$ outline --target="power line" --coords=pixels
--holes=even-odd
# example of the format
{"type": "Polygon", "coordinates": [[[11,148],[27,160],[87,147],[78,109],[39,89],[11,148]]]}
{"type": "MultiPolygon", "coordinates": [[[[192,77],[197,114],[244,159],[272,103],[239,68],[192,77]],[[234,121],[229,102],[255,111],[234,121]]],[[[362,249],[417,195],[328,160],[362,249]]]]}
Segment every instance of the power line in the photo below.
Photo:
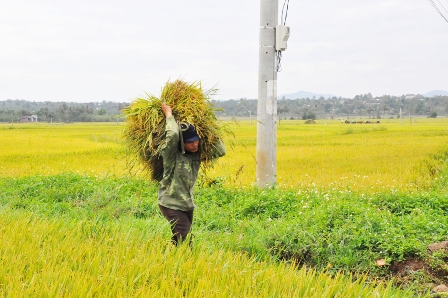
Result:
{"type": "Polygon", "coordinates": [[[428,1],[436,10],[444,20],[448,23],[448,20],[443,14],[434,2],[433,0],[428,0],[428,1]]]}
{"type": "Polygon", "coordinates": [[[276,67],[276,71],[279,72],[282,70],[281,63],[282,55],[282,51],[276,51],[276,58],[277,62],[276,67]]]}
{"type": "Polygon", "coordinates": [[[436,1],[438,1],[440,5],[445,11],[446,12],[448,13],[448,12],[445,8],[442,3],[441,4],[439,0],[436,1]]]}
{"type": "MultiPolygon", "coordinates": [[[[289,7],[289,0],[285,0],[282,9],[282,11],[280,24],[282,25],[286,25],[286,21],[289,7]],[[285,13],[285,17],[283,20],[283,16],[285,13]],[[285,8],[285,4],[286,6],[286,11],[285,8]]],[[[276,71],[279,72],[282,70],[281,63],[282,55],[282,51],[276,51],[276,61],[277,59],[276,67],[276,71]]]]}
{"type": "MultiPolygon", "coordinates": [[[[281,23],[282,25],[286,25],[287,14],[288,12],[289,4],[289,0],[285,0],[285,1],[283,5],[281,19],[281,23]],[[286,5],[285,19],[283,21],[283,13],[285,9],[285,3],[286,5]]],[[[448,1],[448,0],[445,0],[447,1],[448,1]]]]}

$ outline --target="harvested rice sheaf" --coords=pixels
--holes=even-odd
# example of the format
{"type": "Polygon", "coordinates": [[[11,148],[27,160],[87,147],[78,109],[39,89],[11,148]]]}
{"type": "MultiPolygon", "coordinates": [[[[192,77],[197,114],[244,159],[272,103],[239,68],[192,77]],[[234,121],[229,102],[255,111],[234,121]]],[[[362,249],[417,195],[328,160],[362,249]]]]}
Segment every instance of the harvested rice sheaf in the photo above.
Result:
{"type": "Polygon", "coordinates": [[[201,139],[200,146],[200,151],[202,163],[202,168],[205,169],[212,167],[212,153],[217,139],[230,132],[223,126],[219,125],[210,98],[216,91],[217,89],[203,90],[200,82],[187,83],[181,80],[177,80],[173,82],[167,82],[163,88],[159,98],[147,93],[145,98],[137,98],[127,107],[123,111],[126,121],[126,126],[124,130],[124,137],[129,148],[130,153],[136,157],[143,165],[145,170],[149,172],[152,180],[161,181],[163,173],[163,164],[159,152],[165,136],[165,118],[161,108],[162,102],[171,106],[174,117],[178,123],[186,122],[194,125],[201,139]]]}

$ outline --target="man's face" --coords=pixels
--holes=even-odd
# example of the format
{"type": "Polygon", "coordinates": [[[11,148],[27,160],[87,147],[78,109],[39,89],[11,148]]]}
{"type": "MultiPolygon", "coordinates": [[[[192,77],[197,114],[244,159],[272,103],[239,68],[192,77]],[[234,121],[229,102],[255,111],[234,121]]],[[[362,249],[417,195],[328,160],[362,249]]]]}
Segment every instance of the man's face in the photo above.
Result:
{"type": "Polygon", "coordinates": [[[197,152],[199,148],[199,140],[194,140],[196,141],[189,142],[185,142],[184,145],[185,150],[190,152],[193,153],[197,152]]]}

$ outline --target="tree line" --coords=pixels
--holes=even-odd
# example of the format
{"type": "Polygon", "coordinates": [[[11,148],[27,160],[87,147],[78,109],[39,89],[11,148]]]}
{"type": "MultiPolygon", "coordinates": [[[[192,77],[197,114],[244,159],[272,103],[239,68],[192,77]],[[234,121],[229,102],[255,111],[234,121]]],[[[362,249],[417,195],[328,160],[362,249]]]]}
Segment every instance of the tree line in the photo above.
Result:
{"type": "Polygon", "coordinates": [[[123,108],[130,104],[125,102],[120,103],[103,101],[101,102],[79,103],[73,102],[52,102],[48,101],[42,102],[34,102],[23,100],[13,100],[9,99],[4,101],[0,101],[0,122],[19,122],[25,116],[37,115],[38,122],[99,122],[124,121],[119,116],[123,108]]]}
{"type": "MultiPolygon", "coordinates": [[[[355,118],[377,119],[384,118],[410,117],[444,117],[448,115],[448,96],[425,97],[421,95],[410,95],[396,96],[386,95],[374,98],[370,93],[358,95],[352,98],[332,97],[334,98],[318,98],[286,99],[285,98],[277,100],[277,116],[280,120],[289,119],[314,119],[355,118]]],[[[217,110],[216,113],[218,117],[231,117],[229,118],[243,117],[247,118],[257,114],[257,99],[251,99],[241,98],[223,101],[212,100],[212,103],[217,110]]]]}
{"type": "MultiPolygon", "coordinates": [[[[361,118],[374,119],[404,117],[446,117],[448,113],[448,96],[425,97],[421,95],[408,95],[396,96],[386,95],[379,97],[374,97],[370,93],[348,98],[337,97],[329,98],[316,98],[288,99],[282,98],[277,101],[277,115],[280,120],[289,119],[308,119],[361,118]]],[[[0,101],[0,122],[19,122],[24,116],[37,115],[39,122],[96,122],[123,121],[124,119],[120,117],[122,109],[131,103],[125,102],[114,102],[108,101],[86,103],[66,102],[38,102],[22,100],[8,100],[0,101]]],[[[216,111],[217,117],[235,118],[240,117],[248,118],[252,116],[256,119],[257,109],[257,99],[240,98],[227,100],[210,100],[216,111]]]]}

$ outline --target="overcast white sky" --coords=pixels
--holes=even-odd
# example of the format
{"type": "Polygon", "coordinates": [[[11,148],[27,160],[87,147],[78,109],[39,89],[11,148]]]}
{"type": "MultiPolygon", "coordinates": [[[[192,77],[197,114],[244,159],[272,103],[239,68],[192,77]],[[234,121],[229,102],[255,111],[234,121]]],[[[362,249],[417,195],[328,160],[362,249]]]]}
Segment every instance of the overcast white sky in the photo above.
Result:
{"type": "MultiPolygon", "coordinates": [[[[0,100],[21,99],[32,101],[75,101],[79,102],[104,101],[128,102],[148,92],[158,96],[165,81],[181,78],[188,81],[201,80],[206,87],[217,85],[220,91],[215,99],[257,98],[259,13],[259,0],[229,0],[225,1],[193,0],[156,1],[152,0],[82,0],[74,1],[38,0],[0,0],[0,100]]],[[[434,90],[448,90],[448,24],[426,0],[304,0],[300,1],[290,0],[286,25],[292,28],[287,50],[283,53],[282,70],[278,75],[278,95],[303,91],[349,97],[370,92],[375,96],[386,94],[399,95],[410,93],[424,93],[434,90]]],[[[448,0],[434,1],[448,9],[448,0]]],[[[448,18],[448,11],[439,8],[448,18]]],[[[278,2],[280,11],[283,5],[282,0],[278,2]]]]}

